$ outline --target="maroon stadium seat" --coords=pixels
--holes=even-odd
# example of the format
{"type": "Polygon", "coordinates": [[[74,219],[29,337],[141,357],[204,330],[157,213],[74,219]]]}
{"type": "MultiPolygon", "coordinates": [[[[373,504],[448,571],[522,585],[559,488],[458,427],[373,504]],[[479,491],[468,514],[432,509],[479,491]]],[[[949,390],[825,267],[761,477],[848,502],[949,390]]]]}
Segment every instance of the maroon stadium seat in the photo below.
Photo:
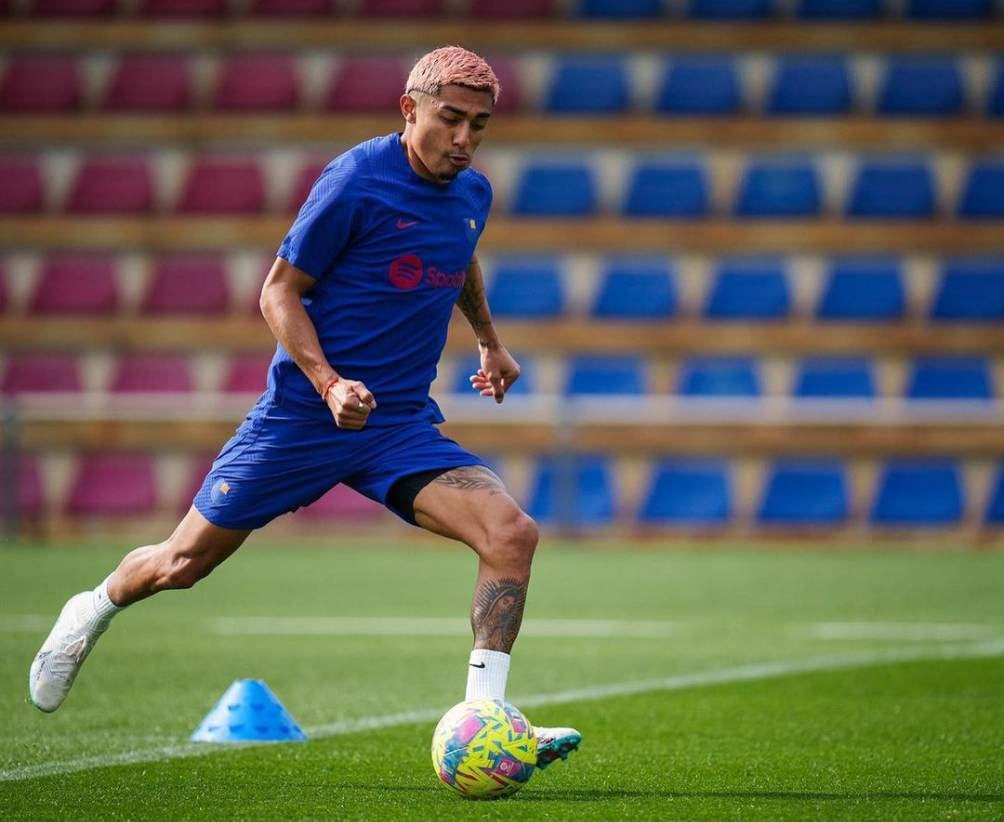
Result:
{"type": "Polygon", "coordinates": [[[185,393],[192,391],[192,382],[189,364],[183,356],[162,355],[131,354],[122,356],[108,390],[117,393],[185,393]]]}
{"type": "Polygon", "coordinates": [[[327,164],[325,161],[310,162],[302,168],[297,176],[292,192],[289,204],[289,212],[297,212],[305,201],[313,185],[327,164]]]}
{"type": "Polygon", "coordinates": [[[1,391],[6,394],[14,394],[40,392],[79,392],[81,388],[79,364],[75,355],[69,354],[53,354],[33,353],[12,356],[7,364],[1,391]]]}
{"type": "Polygon", "coordinates": [[[139,157],[99,157],[86,160],[77,175],[66,209],[71,214],[140,214],[149,212],[153,206],[154,199],[152,174],[146,159],[139,157]]]}
{"type": "Polygon", "coordinates": [[[214,108],[224,111],[249,111],[260,110],[277,111],[294,109],[299,103],[299,80],[294,61],[290,55],[268,54],[248,54],[229,57],[221,67],[214,99],[214,108]]]}
{"type": "Polygon", "coordinates": [[[222,391],[228,393],[260,393],[265,390],[269,366],[273,356],[271,352],[266,354],[256,353],[245,353],[234,355],[230,361],[226,376],[221,387],[222,391]]]}
{"type": "Polygon", "coordinates": [[[484,19],[531,19],[551,17],[554,13],[554,0],[473,0],[469,12],[472,17],[484,19]]]}
{"type": "Polygon", "coordinates": [[[191,506],[193,501],[212,465],[215,458],[215,454],[200,454],[192,459],[191,466],[191,473],[178,501],[178,513],[185,514],[191,506]]]}
{"type": "Polygon", "coordinates": [[[398,17],[407,18],[440,16],[443,12],[443,0],[362,0],[358,13],[365,17],[398,17]]]}
{"type": "Polygon", "coordinates": [[[149,513],[154,509],[156,502],[155,475],[152,457],[146,454],[122,454],[94,455],[82,456],[78,464],[67,503],[67,511],[72,514],[113,516],[118,515],[126,516],[149,513]]]}
{"type": "Polygon", "coordinates": [[[71,57],[55,56],[15,56],[8,64],[0,85],[0,111],[22,113],[71,111],[79,107],[81,100],[81,84],[76,61],[71,57]]]}
{"type": "Polygon", "coordinates": [[[35,213],[41,210],[43,201],[43,186],[41,172],[38,161],[30,157],[21,157],[9,156],[0,158],[0,177],[4,182],[0,189],[0,213],[13,214],[35,213]]]}
{"type": "Polygon", "coordinates": [[[182,314],[187,315],[219,315],[227,312],[230,298],[224,261],[218,256],[188,254],[161,258],[156,262],[150,286],[142,303],[141,312],[150,315],[182,314]]]}
{"type": "Polygon", "coordinates": [[[186,57],[170,55],[126,55],[118,63],[110,80],[102,107],[107,111],[152,112],[182,111],[190,106],[192,97],[192,81],[188,63],[186,57]]]}
{"type": "Polygon", "coordinates": [[[325,107],[332,111],[393,113],[397,108],[408,74],[405,64],[399,58],[373,57],[345,58],[337,69],[326,98],[325,107]]]}
{"type": "Polygon", "coordinates": [[[16,505],[18,514],[29,519],[36,519],[40,517],[45,507],[45,498],[42,480],[41,467],[38,458],[32,455],[20,454],[17,460],[16,467],[16,505]]]}
{"type": "Polygon", "coordinates": [[[344,485],[337,485],[309,506],[298,511],[297,516],[307,520],[367,521],[379,517],[384,510],[382,506],[344,485]]]}
{"type": "Polygon", "coordinates": [[[31,8],[31,15],[37,17],[100,17],[113,15],[116,11],[116,0],[35,0],[31,8]]]}
{"type": "Polygon", "coordinates": [[[61,255],[48,258],[42,268],[30,305],[30,311],[35,314],[52,315],[80,314],[85,315],[110,315],[118,310],[119,302],[116,261],[113,257],[81,255],[61,255]]]}
{"type": "Polygon", "coordinates": [[[248,214],[261,212],[264,205],[264,180],[261,170],[253,160],[243,160],[204,158],[195,161],[190,169],[178,207],[180,213],[248,214]]]}
{"type": "Polygon", "coordinates": [[[8,305],[8,300],[7,277],[5,268],[0,263],[0,313],[7,309],[8,305]]]}
{"type": "Polygon", "coordinates": [[[329,15],[335,10],[333,0],[253,0],[249,9],[250,15],[282,17],[297,17],[329,15]]]}
{"type": "Polygon", "coordinates": [[[516,63],[512,58],[492,56],[489,61],[501,86],[501,93],[494,110],[498,113],[513,113],[522,107],[522,90],[516,63]]]}
{"type": "Polygon", "coordinates": [[[195,18],[202,17],[220,17],[226,13],[226,0],[143,0],[140,10],[141,14],[151,17],[195,18]]]}

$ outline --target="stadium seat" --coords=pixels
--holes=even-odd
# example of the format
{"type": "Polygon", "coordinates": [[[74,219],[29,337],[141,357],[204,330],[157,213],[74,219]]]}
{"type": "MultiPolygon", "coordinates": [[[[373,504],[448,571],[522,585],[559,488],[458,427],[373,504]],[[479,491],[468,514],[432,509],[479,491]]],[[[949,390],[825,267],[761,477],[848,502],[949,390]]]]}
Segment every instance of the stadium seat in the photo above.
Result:
{"type": "Polygon", "coordinates": [[[330,111],[383,113],[396,110],[405,86],[409,70],[398,57],[353,57],[343,59],[336,68],[325,99],[325,108],[330,111]]]}
{"type": "Polygon", "coordinates": [[[385,510],[383,506],[357,492],[345,485],[339,484],[332,488],[318,499],[307,506],[296,511],[295,516],[302,521],[333,521],[353,523],[367,522],[381,517],[385,510]]]}
{"type": "Polygon", "coordinates": [[[641,524],[659,526],[719,526],[727,524],[732,515],[731,467],[724,461],[715,459],[665,459],[655,466],[637,518],[641,524]]]}
{"type": "Polygon", "coordinates": [[[708,319],[723,320],[769,321],[782,319],[789,314],[790,301],[784,264],[781,260],[768,258],[737,258],[724,260],[720,263],[703,313],[708,319]]]}
{"type": "Polygon", "coordinates": [[[698,159],[676,158],[639,162],[634,168],[628,182],[623,214],[630,217],[669,217],[675,219],[705,217],[709,208],[709,192],[704,166],[698,159]]]}
{"type": "Polygon", "coordinates": [[[192,101],[192,81],[187,57],[168,55],[124,55],[114,69],[102,106],[106,111],[127,112],[178,112],[188,108],[192,101]]]}
{"type": "Polygon", "coordinates": [[[140,13],[145,16],[152,17],[175,18],[214,18],[224,16],[227,10],[226,0],[142,0],[140,7],[140,13]]]}
{"type": "Polygon", "coordinates": [[[630,107],[630,93],[626,68],[622,58],[605,56],[577,56],[562,58],[558,60],[545,97],[544,110],[551,114],[581,114],[608,115],[623,112],[630,107]]]}
{"type": "Polygon", "coordinates": [[[187,254],[161,258],[157,260],[152,274],[151,281],[140,308],[141,313],[148,315],[219,315],[227,312],[230,300],[225,264],[222,258],[211,255],[187,254]]]}
{"type": "Polygon", "coordinates": [[[225,393],[262,393],[266,387],[268,373],[273,354],[271,352],[264,354],[254,352],[233,355],[228,364],[226,374],[220,389],[225,393]]]}
{"type": "Polygon", "coordinates": [[[45,315],[112,315],[119,309],[119,296],[116,261],[114,257],[74,254],[49,257],[43,265],[30,304],[30,313],[45,315]]]}
{"type": "Polygon", "coordinates": [[[876,395],[871,363],[867,359],[859,358],[831,358],[815,357],[802,360],[798,365],[792,395],[801,398],[872,398],[876,395]]]}
{"type": "Polygon", "coordinates": [[[75,179],[65,210],[72,214],[88,215],[101,214],[143,214],[152,210],[154,203],[153,180],[150,167],[144,157],[95,157],[86,159],[75,179]]]}
{"type": "Polygon", "coordinates": [[[905,116],[947,116],[960,114],[965,104],[961,73],[954,58],[928,57],[889,57],[887,63],[885,75],[879,91],[877,111],[882,115],[905,116]]]}
{"type": "Polygon", "coordinates": [[[608,461],[605,457],[594,455],[547,455],[538,460],[536,475],[528,507],[528,513],[542,524],[554,524],[569,527],[594,527],[609,524],[615,516],[615,498],[608,461]]]}
{"type": "Polygon", "coordinates": [[[677,304],[674,274],[662,259],[639,257],[625,257],[609,260],[604,269],[601,282],[591,309],[591,316],[607,319],[664,319],[676,313],[677,304]]]}
{"type": "Polygon", "coordinates": [[[708,397],[758,397],[761,393],[756,360],[748,357],[698,357],[685,360],[681,366],[677,392],[683,396],[708,397]]]}
{"type": "Polygon", "coordinates": [[[938,321],[959,322],[984,322],[993,323],[1004,321],[1004,258],[964,258],[946,261],[944,265],[932,306],[931,318],[938,321]]]}
{"type": "Polygon", "coordinates": [[[849,498],[844,465],[838,460],[827,459],[803,460],[779,460],[770,467],[761,504],[757,512],[757,521],[765,525],[813,527],[839,525],[846,521],[849,511],[849,498]]]}
{"type": "Polygon", "coordinates": [[[690,16],[699,19],[758,19],[767,17],[771,12],[771,0],[691,0],[689,11],[690,16]]]}
{"type": "Polygon", "coordinates": [[[46,507],[45,495],[42,481],[41,466],[38,459],[34,456],[22,453],[16,456],[16,465],[14,469],[15,489],[16,497],[15,502],[18,515],[29,520],[35,520],[40,518],[46,507]]]}
{"type": "Polygon", "coordinates": [[[971,166],[964,186],[959,209],[959,216],[978,219],[988,218],[997,219],[1004,218],[1004,162],[999,160],[991,162],[976,162],[971,166]]]}
{"type": "Polygon", "coordinates": [[[992,0],[910,0],[906,13],[908,17],[924,20],[940,20],[981,18],[990,16],[992,9],[992,0]]]}
{"type": "Polygon", "coordinates": [[[249,13],[254,16],[273,17],[317,17],[332,14],[336,7],[336,0],[253,0],[249,8],[249,13]]]}
{"type": "Polygon", "coordinates": [[[38,162],[34,158],[21,156],[0,157],[0,178],[5,182],[0,188],[0,214],[28,214],[40,212],[43,204],[43,186],[41,170],[38,162]]]}
{"type": "Polygon", "coordinates": [[[539,19],[551,17],[555,12],[555,0],[472,0],[468,13],[474,19],[492,20],[513,19],[539,19]]]}
{"type": "Polygon", "coordinates": [[[597,209],[597,198],[596,183],[592,169],[583,164],[530,163],[523,168],[517,182],[513,200],[512,213],[516,215],[542,217],[584,217],[594,214],[597,209]]]}
{"type": "Polygon", "coordinates": [[[905,299],[900,262],[895,258],[848,257],[835,259],[830,263],[816,315],[820,320],[845,321],[876,321],[901,319],[905,309],[905,299]]]}
{"type": "Polygon", "coordinates": [[[996,63],[995,76],[993,80],[987,105],[987,114],[993,117],[1004,117],[1004,59],[996,63]]]}
{"type": "Polygon", "coordinates": [[[297,175],[290,198],[289,207],[290,212],[298,212],[306,200],[314,184],[320,176],[328,161],[318,161],[316,162],[309,162],[301,168],[297,175]]]}
{"type": "Polygon", "coordinates": [[[181,213],[250,214],[261,212],[264,206],[265,192],[262,172],[257,163],[252,160],[245,161],[229,159],[203,158],[194,161],[191,166],[176,210],[181,213]]]}
{"type": "MultiPolygon", "coordinates": [[[[480,356],[475,354],[462,357],[456,364],[451,392],[456,395],[473,397],[477,397],[468,378],[480,369],[480,356]]],[[[506,395],[526,395],[534,392],[533,362],[532,358],[520,355],[515,355],[521,369],[520,378],[506,391],[506,395]]]]}
{"type": "Polygon", "coordinates": [[[578,7],[578,16],[586,18],[615,19],[634,19],[659,17],[662,13],[662,0],[581,0],[578,7]]]}
{"type": "Polygon", "coordinates": [[[105,17],[113,15],[117,7],[116,0],[35,0],[30,9],[30,14],[34,17],[59,18],[72,18],[105,17]]]}
{"type": "Polygon", "coordinates": [[[994,395],[988,361],[979,357],[926,357],[915,360],[909,379],[905,395],[912,400],[940,399],[945,400],[992,400],[994,395]]]}
{"type": "Polygon", "coordinates": [[[846,59],[840,56],[788,55],[775,59],[774,73],[767,92],[766,112],[776,115],[834,115],[848,113],[852,107],[852,90],[846,59]]]}
{"type": "Polygon", "coordinates": [[[7,283],[7,273],[1,261],[0,264],[0,314],[7,309],[9,302],[9,297],[7,283]]]}
{"type": "Polygon", "coordinates": [[[502,114],[511,114],[520,110],[524,107],[522,82],[518,64],[518,58],[513,57],[489,55],[488,59],[496,76],[501,88],[501,93],[494,106],[493,113],[496,117],[502,114]]]}
{"type": "Polygon", "coordinates": [[[941,459],[902,459],[891,461],[884,466],[879,482],[879,486],[871,512],[871,522],[880,526],[936,527],[957,524],[961,518],[963,509],[962,489],[958,467],[954,461],[941,459]]]}
{"type": "Polygon", "coordinates": [[[643,360],[636,356],[577,355],[569,360],[565,391],[566,395],[574,396],[591,395],[641,395],[646,393],[646,369],[643,360]]]}
{"type": "Polygon", "coordinates": [[[2,383],[2,394],[12,394],[43,392],[79,392],[81,388],[81,380],[78,360],[76,356],[71,354],[28,353],[12,355],[8,360],[2,383]]]}
{"type": "Polygon", "coordinates": [[[557,317],[563,312],[565,302],[564,291],[556,260],[550,257],[514,257],[497,259],[494,265],[494,275],[488,288],[488,298],[493,314],[498,317],[525,318],[557,317]]]}
{"type": "Polygon", "coordinates": [[[79,107],[82,96],[81,82],[75,58],[59,56],[19,55],[11,58],[7,64],[0,86],[0,111],[8,113],[32,113],[73,111],[79,107]]]}
{"type": "Polygon", "coordinates": [[[293,57],[287,54],[243,54],[228,58],[221,67],[216,87],[213,104],[217,110],[232,112],[255,111],[287,111],[295,108],[299,102],[299,80],[293,57]]]}
{"type": "Polygon", "coordinates": [[[443,0],[363,0],[357,12],[360,16],[370,17],[426,18],[440,16],[443,12],[443,0]]]}
{"type": "Polygon", "coordinates": [[[656,100],[656,110],[661,114],[693,116],[728,115],[736,113],[742,106],[742,92],[735,64],[731,56],[703,56],[683,56],[669,60],[664,68],[656,100]]]}
{"type": "Polygon", "coordinates": [[[191,391],[193,386],[188,362],[184,357],[160,354],[126,354],[119,359],[108,390],[114,393],[186,393],[191,391]]]}
{"type": "Polygon", "coordinates": [[[752,218],[786,218],[809,217],[818,215],[821,205],[820,187],[816,169],[811,160],[789,159],[771,159],[752,161],[746,168],[741,176],[735,209],[736,216],[752,218]]]}
{"type": "Polygon", "coordinates": [[[801,0],[798,9],[799,16],[806,19],[866,19],[880,16],[883,9],[882,0],[801,0]]]}
{"type": "Polygon", "coordinates": [[[924,160],[904,159],[881,159],[861,161],[856,173],[847,209],[848,215],[853,217],[899,219],[925,219],[934,215],[936,209],[934,187],[930,168],[924,160]]]}
{"type": "Polygon", "coordinates": [[[997,525],[1004,525],[1004,465],[1000,465],[997,470],[986,511],[985,521],[990,524],[997,525]]]}
{"type": "Polygon", "coordinates": [[[80,458],[67,500],[67,513],[79,515],[114,516],[129,516],[152,513],[156,504],[155,474],[152,459],[148,454],[110,454],[106,455],[86,455],[80,458]]]}

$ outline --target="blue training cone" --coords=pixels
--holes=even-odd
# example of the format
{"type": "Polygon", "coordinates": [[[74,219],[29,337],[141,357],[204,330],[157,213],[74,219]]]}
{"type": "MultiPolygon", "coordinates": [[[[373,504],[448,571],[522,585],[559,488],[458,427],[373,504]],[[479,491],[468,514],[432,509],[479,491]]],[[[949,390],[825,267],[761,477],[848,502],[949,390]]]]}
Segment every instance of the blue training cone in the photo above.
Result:
{"type": "Polygon", "coordinates": [[[191,737],[192,741],[226,743],[276,741],[307,741],[307,736],[263,680],[243,679],[234,682],[202,721],[191,737]]]}

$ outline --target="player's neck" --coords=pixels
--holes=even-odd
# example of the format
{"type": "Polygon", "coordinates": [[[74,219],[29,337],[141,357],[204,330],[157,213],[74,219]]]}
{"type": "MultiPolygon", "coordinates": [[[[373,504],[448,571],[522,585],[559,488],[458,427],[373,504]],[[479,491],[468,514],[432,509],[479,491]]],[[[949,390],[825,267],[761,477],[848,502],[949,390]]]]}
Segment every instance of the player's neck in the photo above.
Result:
{"type": "Polygon", "coordinates": [[[399,141],[409,165],[418,176],[428,181],[441,185],[446,185],[449,181],[443,181],[431,173],[418,156],[411,146],[409,140],[409,127],[406,126],[404,131],[400,136],[399,141]]]}

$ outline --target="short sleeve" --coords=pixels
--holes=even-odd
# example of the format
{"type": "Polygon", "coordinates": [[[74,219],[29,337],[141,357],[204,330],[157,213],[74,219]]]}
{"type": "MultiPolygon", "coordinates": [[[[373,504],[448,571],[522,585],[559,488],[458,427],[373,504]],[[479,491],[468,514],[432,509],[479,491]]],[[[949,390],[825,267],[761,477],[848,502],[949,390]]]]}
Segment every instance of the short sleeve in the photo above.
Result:
{"type": "Polygon", "coordinates": [[[277,255],[316,279],[321,279],[330,269],[333,263],[349,243],[359,210],[359,192],[356,184],[358,164],[353,156],[348,154],[337,159],[327,166],[312,188],[295,221],[279,248],[277,255]]]}

